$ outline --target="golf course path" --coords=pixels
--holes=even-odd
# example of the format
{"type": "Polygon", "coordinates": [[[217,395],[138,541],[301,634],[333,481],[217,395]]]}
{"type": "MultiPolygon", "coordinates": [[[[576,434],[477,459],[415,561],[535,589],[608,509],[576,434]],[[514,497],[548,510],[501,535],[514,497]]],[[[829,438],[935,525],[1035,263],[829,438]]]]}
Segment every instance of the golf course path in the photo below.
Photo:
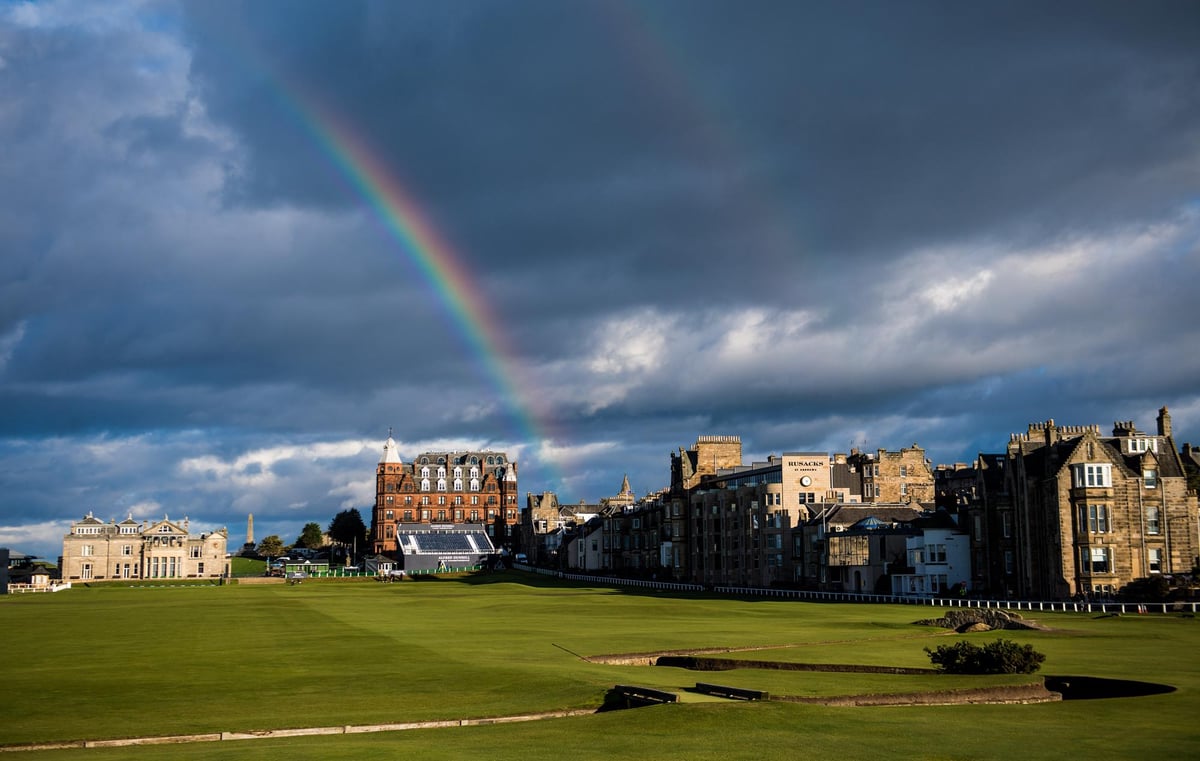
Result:
{"type": "Polygon", "coordinates": [[[146,745],[163,745],[223,741],[249,740],[324,735],[335,735],[476,726],[532,721],[593,714],[596,709],[575,709],[529,714],[469,719],[400,723],[276,729],[161,736],[19,744],[0,746],[0,753],[77,748],[104,748],[146,745]]]}

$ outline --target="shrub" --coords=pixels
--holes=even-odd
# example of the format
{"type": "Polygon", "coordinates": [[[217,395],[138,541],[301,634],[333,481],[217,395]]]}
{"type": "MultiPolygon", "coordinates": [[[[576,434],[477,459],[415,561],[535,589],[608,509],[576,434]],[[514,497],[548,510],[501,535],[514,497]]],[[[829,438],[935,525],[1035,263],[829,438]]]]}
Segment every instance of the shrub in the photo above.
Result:
{"type": "Polygon", "coordinates": [[[962,674],[1023,674],[1037,672],[1046,656],[1034,650],[1032,645],[1020,645],[1016,642],[1000,639],[980,647],[966,641],[940,646],[933,650],[924,648],[932,663],[945,673],[962,674]]]}
{"type": "Polygon", "coordinates": [[[1119,597],[1124,600],[1148,602],[1159,602],[1167,599],[1171,590],[1171,583],[1169,579],[1161,575],[1138,579],[1124,586],[1119,592],[1119,597]]]}

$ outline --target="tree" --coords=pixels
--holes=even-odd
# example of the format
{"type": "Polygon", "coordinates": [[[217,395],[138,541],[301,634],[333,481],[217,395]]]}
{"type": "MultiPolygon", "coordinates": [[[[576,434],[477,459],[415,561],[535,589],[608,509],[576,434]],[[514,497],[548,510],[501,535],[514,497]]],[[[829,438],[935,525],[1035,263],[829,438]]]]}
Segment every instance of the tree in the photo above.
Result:
{"type": "Polygon", "coordinates": [[[367,528],[359,512],[355,507],[338,513],[334,516],[327,529],[330,539],[350,548],[364,548],[368,547],[367,538],[367,528]]]}
{"type": "Polygon", "coordinates": [[[294,544],[298,547],[313,549],[320,547],[324,544],[324,538],[322,530],[319,524],[315,522],[307,522],[303,528],[300,535],[294,544]]]}
{"type": "Polygon", "coordinates": [[[284,545],[281,539],[278,535],[270,535],[261,540],[258,546],[257,551],[258,555],[265,557],[277,557],[283,554],[284,550],[284,545]]]}

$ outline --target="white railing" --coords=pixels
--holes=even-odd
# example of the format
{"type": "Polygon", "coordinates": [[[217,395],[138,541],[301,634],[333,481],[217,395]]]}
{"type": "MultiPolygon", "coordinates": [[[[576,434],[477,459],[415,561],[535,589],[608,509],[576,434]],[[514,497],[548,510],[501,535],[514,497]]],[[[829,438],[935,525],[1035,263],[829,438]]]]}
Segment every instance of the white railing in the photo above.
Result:
{"type": "Polygon", "coordinates": [[[668,582],[605,576],[595,576],[586,574],[561,572],[556,570],[540,568],[522,564],[514,564],[514,568],[519,570],[581,582],[653,589],[667,591],[675,591],[696,592],[703,591],[703,586],[698,584],[668,582]]]}
{"type": "Polygon", "coordinates": [[[64,582],[57,584],[39,585],[10,583],[7,588],[10,594],[16,594],[46,592],[56,592],[65,589],[71,589],[71,582],[64,582]]]}
{"type": "Polygon", "coordinates": [[[790,590],[768,588],[715,586],[714,592],[742,596],[759,596],[814,601],[901,604],[944,607],[998,609],[1055,612],[1146,613],[1196,612],[1200,607],[1200,601],[1145,602],[1083,601],[1047,601],[995,600],[959,597],[948,598],[869,594],[829,591],[790,590]]]}
{"type": "MultiPolygon", "coordinates": [[[[1022,611],[1100,613],[1155,613],[1200,612],[1200,601],[1145,602],[996,600],[960,597],[943,598],[869,594],[831,591],[792,590],[772,588],[723,586],[718,585],[711,588],[714,593],[746,597],[762,597],[820,602],[843,602],[916,605],[938,607],[1001,609],[1022,611]]],[[[563,572],[515,563],[514,569],[587,583],[648,588],[667,591],[701,592],[706,588],[699,584],[667,582],[563,572]]]]}

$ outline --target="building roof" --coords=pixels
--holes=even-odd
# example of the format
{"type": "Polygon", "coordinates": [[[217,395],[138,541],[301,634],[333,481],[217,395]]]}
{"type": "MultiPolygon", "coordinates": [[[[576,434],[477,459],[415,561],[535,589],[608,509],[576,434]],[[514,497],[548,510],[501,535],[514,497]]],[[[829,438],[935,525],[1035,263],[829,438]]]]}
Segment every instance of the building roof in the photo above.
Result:
{"type": "Polygon", "coordinates": [[[911,523],[922,516],[923,510],[907,505],[865,504],[856,503],[852,504],[836,504],[819,511],[809,520],[809,524],[820,524],[837,526],[843,528],[854,526],[868,519],[873,519],[875,527],[885,524],[911,523]]]}
{"type": "Polygon", "coordinates": [[[380,460],[380,464],[403,464],[395,441],[390,434],[384,445],[383,455],[380,460]]]}

